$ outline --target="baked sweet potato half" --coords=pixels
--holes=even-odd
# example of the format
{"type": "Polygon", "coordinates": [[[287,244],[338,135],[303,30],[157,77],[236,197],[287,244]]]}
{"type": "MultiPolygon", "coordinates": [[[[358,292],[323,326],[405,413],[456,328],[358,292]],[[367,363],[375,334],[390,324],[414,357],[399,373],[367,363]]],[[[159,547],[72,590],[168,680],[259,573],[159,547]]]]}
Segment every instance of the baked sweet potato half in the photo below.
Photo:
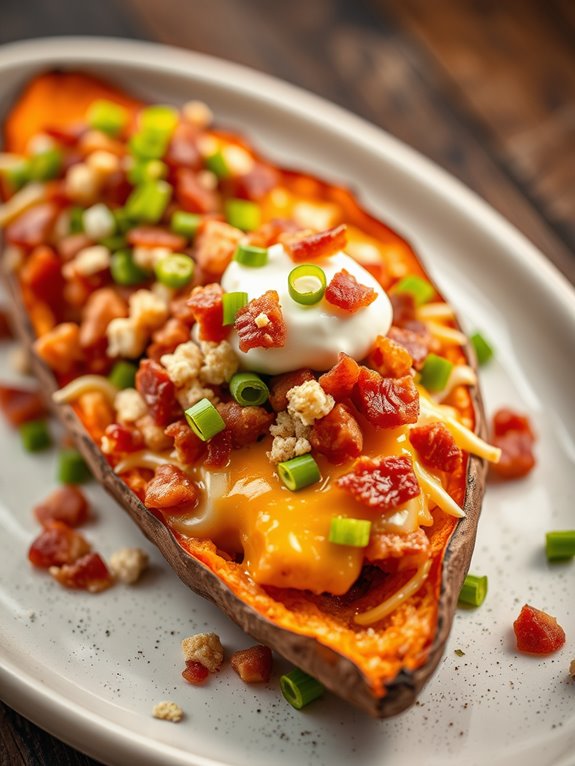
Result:
{"type": "Polygon", "coordinates": [[[484,488],[485,460],[497,460],[499,452],[484,442],[484,418],[472,354],[452,311],[429,280],[409,243],[363,210],[349,191],[303,174],[282,169],[263,158],[240,136],[214,128],[208,107],[193,101],[179,108],[144,105],[92,76],[54,71],[30,82],[4,123],[0,223],[4,231],[3,271],[10,290],[17,335],[33,349],[33,372],[97,478],[157,546],[187,586],[218,604],[236,623],[349,702],[380,718],[409,707],[441,658],[473,547],[484,488]]]}

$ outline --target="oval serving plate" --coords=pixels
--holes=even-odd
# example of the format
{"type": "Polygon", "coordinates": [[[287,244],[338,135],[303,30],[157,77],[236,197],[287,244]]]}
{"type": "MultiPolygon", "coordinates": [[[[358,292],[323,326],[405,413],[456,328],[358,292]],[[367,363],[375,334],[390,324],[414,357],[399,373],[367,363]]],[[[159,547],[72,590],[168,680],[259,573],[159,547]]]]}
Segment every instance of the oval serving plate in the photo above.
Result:
{"type": "MultiPolygon", "coordinates": [[[[566,763],[574,746],[572,691],[568,685],[569,644],[558,656],[542,661],[516,656],[508,632],[524,600],[558,615],[569,636],[575,635],[575,617],[566,586],[574,570],[547,567],[541,547],[545,529],[573,527],[567,504],[574,426],[570,397],[570,355],[575,337],[575,300],[569,286],[519,234],[463,187],[403,145],[349,114],[295,88],[231,64],[154,45],[107,40],[69,39],[16,44],[0,50],[1,108],[4,113],[18,89],[34,72],[56,66],[92,71],[145,98],[178,102],[192,97],[207,100],[222,122],[247,134],[262,151],[284,166],[293,165],[360,190],[361,202],[412,240],[434,277],[470,325],[484,330],[497,348],[497,360],[482,378],[488,407],[510,402],[531,412],[540,436],[540,467],[527,481],[489,490],[473,566],[490,575],[490,598],[481,611],[458,614],[442,667],[414,709],[392,721],[372,722],[331,697],[302,715],[288,707],[273,684],[266,689],[244,687],[229,669],[202,690],[180,683],[180,638],[202,629],[217,630],[229,647],[238,648],[250,642],[209,604],[193,596],[153,552],[155,567],[140,588],[113,591],[94,599],[65,592],[29,570],[24,555],[35,528],[29,508],[53,485],[53,459],[22,456],[13,435],[0,431],[1,452],[15,457],[0,464],[0,517],[6,532],[0,543],[0,623],[3,627],[0,663],[0,697],[55,734],[110,765],[135,757],[141,764],[265,764],[320,763],[401,764],[417,759],[425,763],[516,763],[566,763]],[[149,718],[152,705],[161,699],[175,699],[189,715],[178,727],[149,718]]],[[[121,545],[142,543],[137,531],[100,489],[91,490],[100,520],[88,533],[105,555],[121,545]]]]}

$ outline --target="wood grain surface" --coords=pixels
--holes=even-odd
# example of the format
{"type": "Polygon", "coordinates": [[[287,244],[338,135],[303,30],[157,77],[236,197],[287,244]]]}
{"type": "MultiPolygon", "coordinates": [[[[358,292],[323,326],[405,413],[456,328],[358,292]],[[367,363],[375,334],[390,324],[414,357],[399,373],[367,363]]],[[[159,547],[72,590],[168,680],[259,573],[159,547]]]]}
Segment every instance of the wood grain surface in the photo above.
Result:
{"type": "MultiPolygon", "coordinates": [[[[372,121],[419,150],[455,175],[513,222],[572,282],[575,278],[575,4],[569,0],[308,0],[146,0],[2,0],[0,42],[51,35],[84,34],[117,36],[153,40],[211,54],[265,71],[319,94],[372,121]]],[[[93,766],[96,762],[59,742],[0,703],[0,766],[93,766]]]]}

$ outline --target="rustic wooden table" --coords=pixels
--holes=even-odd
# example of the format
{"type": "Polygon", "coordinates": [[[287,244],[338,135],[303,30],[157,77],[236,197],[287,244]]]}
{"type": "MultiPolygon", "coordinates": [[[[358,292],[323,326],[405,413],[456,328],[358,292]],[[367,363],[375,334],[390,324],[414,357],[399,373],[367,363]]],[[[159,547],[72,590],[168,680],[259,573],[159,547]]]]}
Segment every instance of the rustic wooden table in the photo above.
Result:
{"type": "MultiPolygon", "coordinates": [[[[571,281],[575,280],[575,4],[570,0],[291,0],[282,3],[271,0],[72,0],[3,0],[0,43],[31,37],[62,34],[110,35],[155,40],[229,59],[268,72],[317,93],[374,122],[436,161],[487,200],[539,247],[571,281]]],[[[0,703],[0,766],[94,766],[96,762],[62,744],[0,703]]]]}

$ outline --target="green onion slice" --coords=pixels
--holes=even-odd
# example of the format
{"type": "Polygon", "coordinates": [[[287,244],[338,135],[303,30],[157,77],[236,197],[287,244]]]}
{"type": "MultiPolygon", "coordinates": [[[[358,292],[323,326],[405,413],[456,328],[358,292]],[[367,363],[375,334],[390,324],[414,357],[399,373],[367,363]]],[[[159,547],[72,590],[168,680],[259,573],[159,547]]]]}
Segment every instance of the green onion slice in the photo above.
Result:
{"type": "Polygon", "coordinates": [[[185,416],[188,423],[193,432],[203,441],[207,441],[217,434],[225,429],[226,425],[220,414],[214,405],[206,398],[204,398],[185,411],[185,416]]]}
{"type": "Polygon", "coordinates": [[[493,349],[485,339],[478,331],[470,336],[470,341],[475,351],[478,363],[481,366],[489,362],[493,355],[493,349]]]}
{"type": "Polygon", "coordinates": [[[294,268],[288,275],[288,285],[289,293],[293,300],[298,303],[304,305],[312,305],[318,303],[322,298],[325,292],[326,286],[326,278],[324,270],[315,264],[303,264],[294,268]]]}
{"type": "Polygon", "coordinates": [[[157,223],[161,218],[172,196],[172,186],[165,181],[161,180],[147,181],[136,188],[127,200],[125,207],[126,216],[131,219],[148,223],[157,223]]]}
{"type": "Polygon", "coordinates": [[[231,173],[226,160],[222,151],[220,150],[205,158],[205,162],[206,168],[212,172],[219,179],[224,179],[229,177],[231,173]]]}
{"type": "Polygon", "coordinates": [[[421,385],[426,388],[429,392],[438,392],[443,390],[446,386],[453,367],[453,363],[446,359],[430,352],[426,358],[423,366],[421,370],[421,385]]]}
{"type": "Polygon", "coordinates": [[[145,134],[149,134],[162,135],[170,137],[174,130],[179,120],[179,113],[174,107],[163,105],[152,105],[141,110],[138,116],[138,123],[140,131],[145,134]]]}
{"type": "Polygon", "coordinates": [[[19,431],[24,449],[29,452],[35,452],[45,449],[51,445],[51,438],[47,422],[44,420],[31,420],[20,425],[19,431]]]}
{"type": "Polygon", "coordinates": [[[299,669],[294,669],[289,673],[280,677],[280,685],[283,696],[294,708],[300,710],[314,700],[322,696],[325,690],[322,684],[315,679],[299,669]]]}
{"type": "Polygon", "coordinates": [[[126,361],[117,361],[108,376],[108,380],[117,388],[120,389],[133,388],[135,384],[135,378],[137,370],[138,369],[136,364],[126,361]]]}
{"type": "Polygon", "coordinates": [[[235,400],[242,406],[251,406],[260,405],[267,401],[269,397],[269,389],[262,379],[256,373],[247,372],[234,374],[229,383],[230,392],[235,400]]]}
{"type": "Polygon", "coordinates": [[[69,211],[70,218],[69,227],[69,233],[71,234],[82,233],[84,230],[83,217],[84,211],[82,207],[73,206],[69,211]]]}
{"type": "Polygon", "coordinates": [[[133,165],[128,172],[128,179],[132,185],[137,185],[152,180],[164,179],[167,175],[168,171],[167,165],[159,159],[136,159],[133,165]]]}
{"type": "Polygon", "coordinates": [[[231,293],[226,293],[222,296],[223,314],[223,326],[234,324],[237,312],[248,303],[248,292],[229,292],[231,293]]]}
{"type": "Polygon", "coordinates": [[[393,292],[398,293],[406,293],[411,294],[414,298],[416,306],[420,306],[430,301],[436,294],[434,287],[426,280],[418,276],[412,275],[404,278],[397,283],[393,288],[393,292]]]}
{"type": "Polygon", "coordinates": [[[292,491],[297,491],[317,482],[321,479],[319,468],[314,458],[308,454],[295,457],[287,461],[278,463],[277,468],[279,476],[286,487],[292,491]]]}
{"type": "Polygon", "coordinates": [[[363,548],[368,545],[372,523],[368,520],[356,519],[337,516],[331,519],[330,529],[328,538],[330,542],[341,545],[347,545],[355,547],[363,548]]]}
{"type": "Polygon", "coordinates": [[[30,157],[29,161],[30,165],[30,179],[38,181],[44,181],[56,178],[60,173],[62,166],[62,154],[59,150],[54,148],[41,152],[30,157]]]}
{"type": "Polygon", "coordinates": [[[60,482],[66,484],[78,484],[87,481],[91,476],[90,470],[79,452],[74,449],[67,449],[60,452],[58,460],[58,468],[57,475],[60,482]]]}
{"type": "Polygon", "coordinates": [[[268,261],[268,249],[240,243],[234,255],[234,260],[245,266],[256,268],[264,267],[268,261]]]}
{"type": "Polygon", "coordinates": [[[110,269],[112,277],[115,283],[120,285],[129,286],[140,284],[148,279],[148,274],[139,267],[134,261],[131,251],[127,250],[122,250],[113,254],[111,258],[110,269]]]}
{"type": "Polygon", "coordinates": [[[259,205],[251,201],[240,199],[228,199],[225,204],[225,213],[227,222],[231,225],[244,231],[251,231],[259,227],[261,219],[261,211],[259,205]]]}
{"type": "Polygon", "coordinates": [[[462,604],[477,607],[482,605],[486,597],[488,589],[488,580],[487,576],[479,576],[468,574],[465,578],[459,597],[459,603],[462,604]]]}
{"type": "Polygon", "coordinates": [[[556,561],[569,559],[575,556],[575,530],[566,530],[564,531],[551,531],[546,533],[546,553],[548,561],[556,561]]]}
{"type": "Polygon", "coordinates": [[[104,100],[97,100],[92,103],[87,114],[87,122],[90,128],[101,131],[112,136],[116,136],[122,132],[128,121],[129,115],[126,109],[119,105],[110,101],[104,100]]]}
{"type": "Polygon", "coordinates": [[[195,267],[195,263],[192,258],[184,254],[175,253],[159,260],[155,266],[155,273],[157,278],[160,282],[168,287],[176,289],[182,288],[190,282],[193,276],[195,267]]]}
{"type": "Polygon", "coordinates": [[[171,230],[190,239],[194,238],[203,219],[201,215],[190,213],[183,211],[177,211],[173,213],[171,220],[171,230]]]}

